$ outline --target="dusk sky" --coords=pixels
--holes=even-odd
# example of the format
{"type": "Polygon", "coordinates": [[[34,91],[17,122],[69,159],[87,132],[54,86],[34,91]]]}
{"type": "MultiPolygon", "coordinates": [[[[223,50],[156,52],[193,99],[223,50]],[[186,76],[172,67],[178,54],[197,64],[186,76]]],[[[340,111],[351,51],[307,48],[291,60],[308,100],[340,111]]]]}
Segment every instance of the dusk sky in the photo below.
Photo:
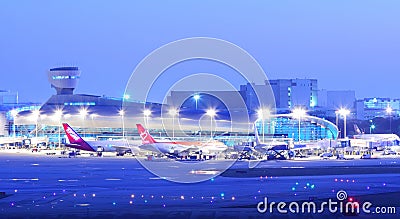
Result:
{"type": "Polygon", "coordinates": [[[356,90],[356,98],[373,97],[385,97],[400,98],[400,1],[369,1],[365,0],[353,1],[346,0],[330,1],[285,1],[226,1],[186,1],[106,1],[0,1],[0,57],[1,69],[0,90],[19,91],[20,101],[45,102],[54,92],[47,80],[47,70],[54,67],[67,66],[77,66],[83,71],[76,93],[96,94],[116,97],[122,96],[127,82],[136,65],[153,50],[169,42],[184,38],[201,36],[218,38],[229,41],[248,51],[261,65],[269,79],[288,78],[318,78],[318,87],[330,90],[356,90]]]}

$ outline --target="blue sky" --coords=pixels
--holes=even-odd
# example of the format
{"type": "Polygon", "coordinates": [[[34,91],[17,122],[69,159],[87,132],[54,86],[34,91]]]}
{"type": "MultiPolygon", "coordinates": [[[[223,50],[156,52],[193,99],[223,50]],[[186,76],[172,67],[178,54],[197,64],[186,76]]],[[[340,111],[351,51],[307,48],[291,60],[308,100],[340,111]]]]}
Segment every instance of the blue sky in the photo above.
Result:
{"type": "Polygon", "coordinates": [[[318,78],[320,87],[330,90],[349,89],[355,90],[358,98],[378,96],[400,98],[398,90],[400,77],[400,1],[370,1],[366,0],[354,1],[345,0],[331,1],[289,1],[285,0],[273,1],[132,1],[16,1],[0,1],[0,54],[1,72],[0,89],[19,91],[21,101],[44,101],[54,92],[47,81],[46,71],[50,68],[61,66],[78,66],[83,73],[76,92],[112,96],[122,96],[125,86],[134,68],[147,54],[166,43],[183,38],[201,36],[220,38],[236,44],[246,50],[259,62],[270,79],[283,78],[318,78]]]}

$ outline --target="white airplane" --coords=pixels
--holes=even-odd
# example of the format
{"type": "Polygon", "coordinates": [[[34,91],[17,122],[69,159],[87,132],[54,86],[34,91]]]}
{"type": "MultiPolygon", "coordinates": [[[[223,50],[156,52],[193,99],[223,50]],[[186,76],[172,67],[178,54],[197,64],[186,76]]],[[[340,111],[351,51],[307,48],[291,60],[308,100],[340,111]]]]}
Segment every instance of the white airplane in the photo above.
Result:
{"type": "Polygon", "coordinates": [[[197,147],[200,152],[201,150],[203,154],[217,154],[223,152],[228,149],[228,146],[226,145],[222,142],[215,140],[209,140],[211,141],[203,142],[181,142],[184,143],[188,143],[186,144],[195,143],[192,145],[197,147]]]}
{"type": "Polygon", "coordinates": [[[115,140],[93,141],[86,141],[81,138],[67,123],[63,123],[62,125],[70,143],[65,146],[69,147],[82,150],[94,152],[116,152],[118,156],[119,155],[123,155],[128,152],[131,152],[131,148],[128,146],[128,142],[125,140],[115,140]]]}
{"type": "Polygon", "coordinates": [[[288,150],[289,148],[287,142],[277,141],[261,142],[259,138],[258,132],[256,128],[254,128],[255,130],[255,140],[256,144],[254,147],[254,149],[256,152],[265,154],[267,151],[272,150],[288,150]]]}
{"type": "Polygon", "coordinates": [[[160,153],[172,155],[178,155],[185,152],[200,152],[204,154],[219,153],[225,151],[228,147],[224,144],[222,142],[213,140],[208,142],[192,141],[181,141],[177,142],[173,141],[156,141],[144,127],[140,124],[136,124],[139,134],[142,140],[142,145],[138,147],[141,149],[148,150],[160,153]]]}

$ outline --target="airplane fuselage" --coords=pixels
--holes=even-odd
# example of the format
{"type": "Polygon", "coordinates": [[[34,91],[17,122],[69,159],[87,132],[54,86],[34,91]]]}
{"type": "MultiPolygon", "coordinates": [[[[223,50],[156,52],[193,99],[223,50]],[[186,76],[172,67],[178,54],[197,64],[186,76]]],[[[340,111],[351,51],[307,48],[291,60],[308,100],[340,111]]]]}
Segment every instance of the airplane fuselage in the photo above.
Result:
{"type": "Polygon", "coordinates": [[[128,147],[127,144],[127,142],[122,140],[114,140],[112,141],[106,140],[102,141],[86,141],[90,146],[98,152],[118,152],[117,147],[128,147]]]}
{"type": "Polygon", "coordinates": [[[155,152],[167,154],[178,154],[188,149],[188,148],[182,145],[177,144],[173,143],[157,142],[158,143],[154,143],[144,144],[138,147],[145,150],[149,150],[155,152]]]}

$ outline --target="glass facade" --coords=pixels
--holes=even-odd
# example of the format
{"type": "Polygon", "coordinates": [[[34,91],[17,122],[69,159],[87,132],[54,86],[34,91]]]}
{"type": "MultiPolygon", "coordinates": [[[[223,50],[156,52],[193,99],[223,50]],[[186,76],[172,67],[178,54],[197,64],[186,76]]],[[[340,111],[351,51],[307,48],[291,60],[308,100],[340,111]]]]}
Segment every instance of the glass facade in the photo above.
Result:
{"type": "Polygon", "coordinates": [[[338,130],[336,126],[332,123],[326,120],[319,118],[311,116],[307,116],[301,117],[299,127],[299,119],[293,117],[289,114],[283,114],[279,115],[274,115],[267,119],[263,120],[256,120],[256,128],[261,136],[264,130],[264,136],[271,137],[278,137],[291,138],[295,141],[308,141],[324,139],[337,139],[338,135],[338,130]]]}

